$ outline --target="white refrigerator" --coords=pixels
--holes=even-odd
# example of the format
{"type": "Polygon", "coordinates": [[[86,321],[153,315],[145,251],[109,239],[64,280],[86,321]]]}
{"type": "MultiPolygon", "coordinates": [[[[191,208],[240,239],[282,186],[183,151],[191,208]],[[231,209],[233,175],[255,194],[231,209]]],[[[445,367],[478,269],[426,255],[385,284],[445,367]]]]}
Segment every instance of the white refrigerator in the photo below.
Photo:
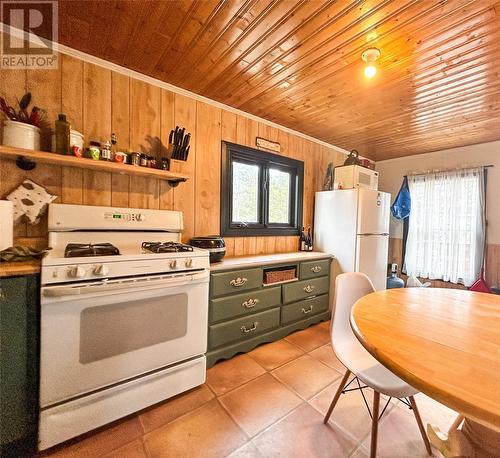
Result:
{"type": "Polygon", "coordinates": [[[388,260],[390,194],[366,188],[352,189],[317,192],[315,196],[314,241],[317,250],[334,255],[336,259],[336,273],[343,272],[363,272],[370,278],[377,290],[386,289],[387,264],[388,260]]]}

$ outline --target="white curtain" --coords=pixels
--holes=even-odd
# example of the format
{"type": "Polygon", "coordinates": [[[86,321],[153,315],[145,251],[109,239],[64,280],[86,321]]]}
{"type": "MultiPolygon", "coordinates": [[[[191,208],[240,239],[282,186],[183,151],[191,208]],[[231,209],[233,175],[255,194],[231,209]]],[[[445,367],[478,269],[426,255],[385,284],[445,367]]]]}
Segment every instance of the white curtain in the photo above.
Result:
{"type": "Polygon", "coordinates": [[[485,236],[485,220],[484,211],[485,203],[484,168],[475,168],[408,176],[408,181],[411,197],[411,209],[405,259],[406,274],[431,279],[440,279],[469,286],[477,279],[483,263],[485,236]]]}

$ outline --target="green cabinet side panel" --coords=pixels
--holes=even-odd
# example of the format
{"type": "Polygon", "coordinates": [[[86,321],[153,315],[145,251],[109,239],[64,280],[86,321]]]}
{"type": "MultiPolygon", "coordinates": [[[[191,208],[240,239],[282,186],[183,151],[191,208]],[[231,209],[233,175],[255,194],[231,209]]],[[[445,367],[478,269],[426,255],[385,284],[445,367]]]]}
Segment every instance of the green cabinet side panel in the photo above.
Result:
{"type": "Polygon", "coordinates": [[[0,441],[1,451],[0,456],[27,456],[36,450],[38,415],[38,369],[39,335],[38,278],[33,276],[1,278],[0,285],[2,293],[0,299],[0,441]]]}

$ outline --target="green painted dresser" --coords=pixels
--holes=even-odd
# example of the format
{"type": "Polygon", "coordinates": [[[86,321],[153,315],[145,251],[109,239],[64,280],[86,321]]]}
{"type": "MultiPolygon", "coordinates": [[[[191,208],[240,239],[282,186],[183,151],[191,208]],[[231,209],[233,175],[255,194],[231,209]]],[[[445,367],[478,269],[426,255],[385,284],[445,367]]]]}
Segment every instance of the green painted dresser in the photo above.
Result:
{"type": "Polygon", "coordinates": [[[296,330],[303,329],[313,324],[330,319],[329,305],[330,273],[331,256],[320,253],[287,253],[282,255],[258,256],[243,258],[239,261],[233,258],[211,267],[207,364],[209,368],[219,360],[229,358],[240,352],[246,352],[263,343],[277,340],[296,330]],[[263,284],[267,271],[282,268],[295,269],[295,279],[287,282],[271,284],[263,284]]]}

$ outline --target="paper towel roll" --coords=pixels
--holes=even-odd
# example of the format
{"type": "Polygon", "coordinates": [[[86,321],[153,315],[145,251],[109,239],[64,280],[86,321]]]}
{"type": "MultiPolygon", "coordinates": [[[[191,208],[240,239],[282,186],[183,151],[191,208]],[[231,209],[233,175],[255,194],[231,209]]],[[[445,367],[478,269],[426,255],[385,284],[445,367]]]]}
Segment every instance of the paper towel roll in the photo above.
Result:
{"type": "Polygon", "coordinates": [[[13,205],[11,201],[7,200],[0,200],[0,250],[11,247],[13,244],[13,205]]]}

